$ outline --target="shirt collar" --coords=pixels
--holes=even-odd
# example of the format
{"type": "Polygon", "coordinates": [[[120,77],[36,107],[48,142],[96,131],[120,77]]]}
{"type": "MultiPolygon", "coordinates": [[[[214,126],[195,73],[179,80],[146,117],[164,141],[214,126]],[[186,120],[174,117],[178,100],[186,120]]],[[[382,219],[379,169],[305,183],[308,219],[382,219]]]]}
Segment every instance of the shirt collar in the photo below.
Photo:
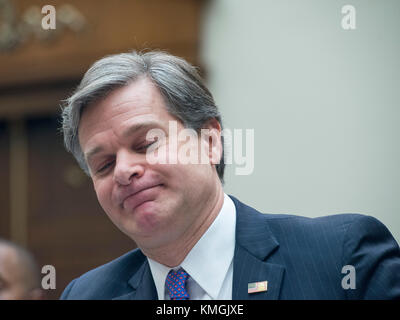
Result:
{"type": "MultiPolygon", "coordinates": [[[[217,299],[229,267],[234,256],[235,238],[236,210],[233,201],[224,193],[224,202],[220,212],[211,225],[195,245],[185,258],[181,265],[172,269],[176,270],[181,266],[199,286],[213,299],[217,299]]],[[[164,299],[165,281],[168,274],[171,268],[163,265],[149,258],[148,259],[149,263],[160,301],[164,299]]]]}

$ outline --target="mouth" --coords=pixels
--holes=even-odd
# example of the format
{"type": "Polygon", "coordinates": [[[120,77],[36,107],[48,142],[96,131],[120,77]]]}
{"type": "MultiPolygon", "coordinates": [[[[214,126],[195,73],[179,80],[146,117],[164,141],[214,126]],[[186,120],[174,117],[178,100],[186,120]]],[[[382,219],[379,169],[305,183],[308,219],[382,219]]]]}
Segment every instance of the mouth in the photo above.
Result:
{"type": "Polygon", "coordinates": [[[125,209],[132,210],[132,211],[147,202],[154,201],[157,197],[161,188],[163,187],[163,184],[159,184],[141,190],[133,194],[128,196],[124,199],[122,203],[122,207],[125,209]]]}

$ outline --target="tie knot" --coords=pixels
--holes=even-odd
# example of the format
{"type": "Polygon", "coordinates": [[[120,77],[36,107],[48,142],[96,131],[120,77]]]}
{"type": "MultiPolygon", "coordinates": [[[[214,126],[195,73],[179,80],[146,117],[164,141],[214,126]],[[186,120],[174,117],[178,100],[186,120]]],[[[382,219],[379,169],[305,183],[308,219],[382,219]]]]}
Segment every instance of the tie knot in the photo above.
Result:
{"type": "Polygon", "coordinates": [[[171,300],[187,300],[189,299],[189,295],[186,289],[186,282],[189,277],[188,273],[184,270],[182,268],[175,271],[171,270],[167,276],[165,285],[168,290],[171,300]]]}

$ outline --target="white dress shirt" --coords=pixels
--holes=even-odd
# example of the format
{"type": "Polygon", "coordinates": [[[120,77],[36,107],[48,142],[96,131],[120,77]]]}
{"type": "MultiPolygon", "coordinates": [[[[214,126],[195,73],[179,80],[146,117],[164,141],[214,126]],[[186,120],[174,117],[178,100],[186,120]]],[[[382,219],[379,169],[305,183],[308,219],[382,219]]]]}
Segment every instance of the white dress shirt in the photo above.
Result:
{"type": "Polygon", "coordinates": [[[165,281],[168,274],[171,269],[177,270],[182,267],[189,275],[186,287],[191,300],[232,300],[233,260],[235,245],[236,210],[233,201],[224,193],[224,202],[220,212],[208,229],[199,240],[185,258],[181,265],[171,268],[161,264],[147,257],[155,284],[159,300],[169,300],[170,298],[167,290],[165,287],[165,281]]]}

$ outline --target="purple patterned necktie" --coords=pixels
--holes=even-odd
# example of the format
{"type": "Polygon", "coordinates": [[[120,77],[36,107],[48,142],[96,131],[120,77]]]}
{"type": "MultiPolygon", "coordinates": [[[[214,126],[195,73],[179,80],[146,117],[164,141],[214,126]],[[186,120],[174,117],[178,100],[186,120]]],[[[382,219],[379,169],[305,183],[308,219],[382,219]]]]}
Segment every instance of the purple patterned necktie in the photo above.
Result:
{"type": "Polygon", "coordinates": [[[171,270],[168,275],[166,279],[165,285],[168,290],[169,294],[171,300],[189,300],[189,295],[186,289],[186,282],[189,276],[182,268],[176,271],[171,270]]]}

